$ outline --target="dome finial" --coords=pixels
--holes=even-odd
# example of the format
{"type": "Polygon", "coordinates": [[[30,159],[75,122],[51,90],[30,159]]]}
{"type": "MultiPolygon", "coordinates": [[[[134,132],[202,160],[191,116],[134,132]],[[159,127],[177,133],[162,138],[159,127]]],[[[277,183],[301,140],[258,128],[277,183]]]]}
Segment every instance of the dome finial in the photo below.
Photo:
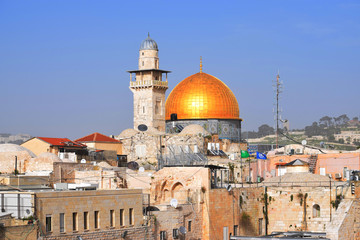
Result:
{"type": "Polygon", "coordinates": [[[202,73],[202,65],[203,67],[202,62],[202,56],[200,56],[200,73],[202,73]]]}

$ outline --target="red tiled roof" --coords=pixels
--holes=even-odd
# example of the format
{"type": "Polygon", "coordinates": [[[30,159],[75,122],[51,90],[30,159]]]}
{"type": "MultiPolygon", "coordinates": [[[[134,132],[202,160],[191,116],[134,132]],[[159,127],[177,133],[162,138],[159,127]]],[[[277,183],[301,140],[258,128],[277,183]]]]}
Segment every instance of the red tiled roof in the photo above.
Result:
{"type": "Polygon", "coordinates": [[[112,142],[117,143],[121,142],[117,140],[102,134],[96,132],[94,133],[93,133],[84,137],[80,138],[74,141],[79,142],[112,142]]]}
{"type": "Polygon", "coordinates": [[[82,148],[87,146],[70,140],[71,139],[65,138],[55,138],[41,137],[37,137],[37,138],[46,142],[52,145],[56,146],[73,147],[80,147],[82,148]]]}

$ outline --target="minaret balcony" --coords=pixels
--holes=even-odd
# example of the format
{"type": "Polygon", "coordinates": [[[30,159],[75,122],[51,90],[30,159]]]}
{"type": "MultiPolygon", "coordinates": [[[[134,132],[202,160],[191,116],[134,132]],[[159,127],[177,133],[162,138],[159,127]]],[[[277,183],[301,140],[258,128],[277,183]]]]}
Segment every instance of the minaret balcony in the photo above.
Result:
{"type": "Polygon", "coordinates": [[[140,88],[153,87],[164,88],[168,88],[168,83],[167,81],[153,80],[139,80],[135,81],[130,81],[130,88],[140,88]]]}

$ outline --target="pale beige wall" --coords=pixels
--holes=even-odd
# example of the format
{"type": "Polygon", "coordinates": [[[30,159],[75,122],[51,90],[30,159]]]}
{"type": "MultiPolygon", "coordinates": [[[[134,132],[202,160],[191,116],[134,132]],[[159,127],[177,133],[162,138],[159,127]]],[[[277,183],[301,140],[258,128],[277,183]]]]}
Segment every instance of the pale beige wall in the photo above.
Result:
{"type": "Polygon", "coordinates": [[[335,209],[330,204],[330,199],[334,200],[335,198],[335,191],[333,187],[330,198],[330,191],[329,187],[268,187],[269,204],[268,208],[269,226],[269,233],[273,231],[299,231],[297,230],[307,231],[324,232],[326,224],[330,221],[330,213],[332,210],[334,215],[335,209]],[[320,217],[313,217],[313,207],[317,203],[320,207],[320,217]],[[304,213],[306,213],[306,224],[304,221],[304,213]],[[306,206],[304,200],[306,194],[306,206]]]}
{"type": "Polygon", "coordinates": [[[95,231],[94,224],[94,211],[99,211],[100,225],[98,230],[115,229],[123,228],[120,224],[120,209],[124,209],[125,227],[129,227],[129,209],[133,207],[134,213],[134,227],[139,227],[143,224],[142,201],[142,190],[98,190],[96,191],[68,191],[42,192],[36,193],[36,206],[37,212],[36,214],[39,220],[41,229],[40,232],[45,233],[46,215],[51,215],[52,227],[52,231],[48,234],[55,236],[60,234],[60,213],[65,213],[65,233],[73,233],[73,222],[72,217],[74,212],[76,212],[78,217],[78,232],[81,233],[88,230],[84,230],[84,212],[89,212],[89,231],[95,231]],[[115,224],[114,228],[110,228],[110,210],[114,210],[115,216],[115,224]]]}
{"type": "Polygon", "coordinates": [[[158,51],[156,50],[140,50],[139,53],[139,69],[157,69],[159,68],[159,64],[158,51]]]}
{"type": "Polygon", "coordinates": [[[305,172],[309,172],[309,166],[287,166],[286,169],[286,173],[296,173],[305,172]]]}
{"type": "MultiPolygon", "coordinates": [[[[118,143],[104,142],[96,142],[92,144],[92,148],[103,150],[116,151],[116,152],[118,155],[122,155],[122,143],[118,143]]],[[[85,144],[89,147],[90,147],[86,142],[85,144]]]]}
{"type": "MultiPolygon", "coordinates": [[[[51,152],[50,145],[50,144],[43,141],[37,138],[34,138],[20,145],[28,149],[34,153],[34,154],[38,155],[44,152],[51,152]]],[[[56,154],[58,153],[53,152],[56,154]]]]}
{"type": "Polygon", "coordinates": [[[31,157],[27,151],[17,151],[15,152],[1,152],[0,155],[0,172],[3,173],[13,173],[15,169],[15,157],[17,157],[17,168],[20,173],[22,173],[25,171],[24,162],[31,159],[31,157]]]}

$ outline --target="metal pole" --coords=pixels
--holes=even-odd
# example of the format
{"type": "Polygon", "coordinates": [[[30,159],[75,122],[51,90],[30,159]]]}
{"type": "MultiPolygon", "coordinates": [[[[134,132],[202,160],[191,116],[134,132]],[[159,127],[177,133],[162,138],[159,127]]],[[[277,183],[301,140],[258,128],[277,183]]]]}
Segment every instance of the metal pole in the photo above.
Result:
{"type": "Polygon", "coordinates": [[[258,181],[259,183],[258,178],[258,159],[257,157],[256,166],[256,178],[257,188],[258,186],[258,181]]]}
{"type": "Polygon", "coordinates": [[[330,186],[329,184],[330,192],[329,194],[330,198],[329,202],[330,208],[330,223],[332,219],[332,213],[331,200],[332,202],[331,197],[331,178],[329,175],[329,182],[330,186]]]}
{"type": "Polygon", "coordinates": [[[251,175],[250,166],[251,168],[250,161],[250,157],[248,157],[249,165],[249,183],[251,183],[251,175]]]}
{"type": "Polygon", "coordinates": [[[16,177],[18,171],[17,168],[17,156],[15,156],[15,168],[14,173],[16,177]]]}
{"type": "Polygon", "coordinates": [[[280,86],[279,80],[280,76],[279,78],[279,72],[277,76],[276,87],[276,148],[278,148],[278,133],[279,131],[278,132],[279,124],[279,84],[280,86]]]}

